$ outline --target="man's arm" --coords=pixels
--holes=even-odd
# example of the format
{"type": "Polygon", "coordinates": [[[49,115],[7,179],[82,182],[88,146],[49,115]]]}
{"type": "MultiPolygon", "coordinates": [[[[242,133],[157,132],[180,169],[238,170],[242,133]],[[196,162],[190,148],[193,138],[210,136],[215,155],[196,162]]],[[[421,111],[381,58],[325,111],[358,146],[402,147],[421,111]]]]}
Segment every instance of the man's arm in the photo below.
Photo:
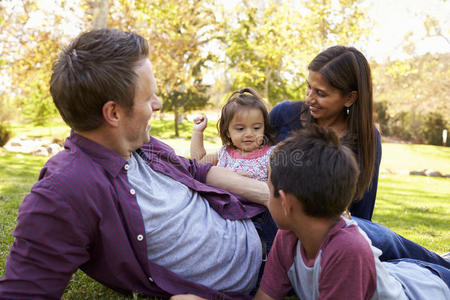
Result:
{"type": "Polygon", "coordinates": [[[254,298],[252,299],[257,300],[275,300],[275,299],[266,294],[262,289],[258,289],[258,290],[254,298]]]}
{"type": "Polygon", "coordinates": [[[58,196],[54,186],[50,186],[45,182],[41,183],[33,188],[31,194],[26,197],[19,210],[18,224],[14,232],[15,240],[8,257],[5,269],[5,275],[0,281],[0,299],[60,299],[69,280],[78,267],[89,259],[88,248],[88,239],[85,231],[81,225],[87,221],[74,215],[72,208],[58,196]]]}
{"type": "Polygon", "coordinates": [[[222,167],[212,166],[206,176],[206,183],[229,191],[236,194],[241,196],[246,199],[253,202],[267,206],[269,198],[269,189],[266,183],[261,181],[242,176],[228,169],[222,167]]]}

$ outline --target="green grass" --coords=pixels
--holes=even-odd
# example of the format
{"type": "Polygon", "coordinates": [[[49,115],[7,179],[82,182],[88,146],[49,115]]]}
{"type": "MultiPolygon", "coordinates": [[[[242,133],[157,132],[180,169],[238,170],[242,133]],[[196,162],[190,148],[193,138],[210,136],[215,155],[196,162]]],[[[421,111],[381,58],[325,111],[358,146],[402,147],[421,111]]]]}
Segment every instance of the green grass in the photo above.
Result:
{"type": "Polygon", "coordinates": [[[444,147],[429,145],[415,145],[405,144],[383,143],[382,148],[383,151],[382,155],[381,168],[393,170],[412,170],[431,169],[436,170],[444,174],[450,174],[450,147],[444,147]]]}
{"type": "Polygon", "coordinates": [[[48,124],[41,126],[35,126],[31,124],[12,124],[11,126],[12,132],[14,137],[41,138],[49,138],[53,139],[64,140],[69,134],[70,128],[61,121],[60,120],[56,120],[48,123],[48,124]]]}
{"type": "Polygon", "coordinates": [[[373,220],[377,223],[381,224],[406,237],[438,253],[444,253],[450,251],[450,205],[449,201],[450,197],[450,179],[444,178],[437,178],[418,176],[407,176],[380,174],[376,205],[373,220]]]}
{"type": "MultiPolygon", "coordinates": [[[[450,251],[450,225],[448,216],[450,215],[450,179],[415,176],[387,175],[382,173],[380,176],[376,206],[373,220],[390,228],[408,238],[430,249],[439,253],[450,251]]],[[[3,276],[6,259],[13,241],[12,232],[16,224],[17,210],[21,202],[37,179],[40,169],[48,158],[24,154],[8,153],[0,148],[0,217],[0,277],[3,276]]],[[[447,172],[450,161],[449,148],[419,145],[384,144],[382,167],[396,169],[418,170],[424,160],[427,168],[434,168],[442,172],[447,172]]],[[[125,297],[105,287],[91,279],[79,270],[72,278],[63,297],[65,299],[129,299],[144,298],[136,295],[125,297]]],[[[174,146],[180,155],[188,150],[192,124],[185,121],[180,128],[181,138],[173,138],[173,121],[165,121],[153,120],[151,134],[174,146]]],[[[60,124],[53,124],[51,130],[47,127],[37,128],[22,126],[15,126],[16,135],[32,137],[46,137],[57,132],[67,134],[69,130],[60,124]]],[[[216,136],[215,123],[211,121],[205,133],[207,142],[205,147],[216,148],[220,146],[220,141],[216,136]]]]}

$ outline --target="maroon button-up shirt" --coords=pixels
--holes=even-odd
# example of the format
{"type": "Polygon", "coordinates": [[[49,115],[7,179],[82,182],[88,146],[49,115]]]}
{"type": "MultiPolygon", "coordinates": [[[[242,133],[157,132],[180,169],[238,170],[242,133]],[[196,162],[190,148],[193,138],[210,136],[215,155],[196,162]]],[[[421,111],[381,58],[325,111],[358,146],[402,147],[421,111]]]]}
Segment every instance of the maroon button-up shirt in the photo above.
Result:
{"type": "MultiPolygon", "coordinates": [[[[244,295],[222,293],[184,279],[165,268],[148,260],[144,225],[140,209],[127,177],[127,161],[116,153],[72,132],[65,144],[65,150],[51,158],[42,169],[38,180],[19,208],[18,224],[13,234],[15,239],[6,264],[5,276],[0,280],[0,299],[23,298],[60,298],[72,274],[79,268],[96,280],[113,289],[123,293],[137,292],[148,295],[166,297],[172,294],[193,293],[207,298],[244,299],[244,295]]],[[[184,184],[193,190],[199,192],[222,217],[232,220],[250,218],[265,210],[262,206],[248,202],[227,191],[207,185],[204,180],[212,164],[202,164],[176,155],[172,148],[152,137],[150,142],[138,150],[150,167],[184,184]]]]}

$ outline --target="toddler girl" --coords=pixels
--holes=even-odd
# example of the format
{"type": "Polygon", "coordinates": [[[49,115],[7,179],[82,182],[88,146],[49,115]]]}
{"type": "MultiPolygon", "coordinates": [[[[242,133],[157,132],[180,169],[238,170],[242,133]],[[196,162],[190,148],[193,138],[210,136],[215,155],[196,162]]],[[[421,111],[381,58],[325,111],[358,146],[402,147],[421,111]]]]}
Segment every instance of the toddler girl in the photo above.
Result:
{"type": "Polygon", "coordinates": [[[191,143],[191,158],[203,162],[210,162],[216,165],[231,169],[236,172],[249,177],[263,181],[267,181],[267,169],[269,162],[270,154],[273,148],[274,141],[268,119],[268,113],[264,103],[256,92],[250,88],[246,88],[233,92],[222,109],[220,118],[217,125],[223,145],[217,153],[206,154],[203,142],[203,132],[207,125],[207,119],[205,115],[195,118],[191,143]]]}

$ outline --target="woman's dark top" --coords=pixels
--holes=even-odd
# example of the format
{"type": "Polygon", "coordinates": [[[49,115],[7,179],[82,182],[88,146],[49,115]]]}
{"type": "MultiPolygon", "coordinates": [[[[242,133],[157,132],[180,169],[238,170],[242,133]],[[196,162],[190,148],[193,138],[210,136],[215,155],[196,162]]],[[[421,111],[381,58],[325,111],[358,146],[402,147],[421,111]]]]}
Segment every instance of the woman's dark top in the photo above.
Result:
{"type": "MultiPolygon", "coordinates": [[[[277,104],[271,111],[269,115],[271,125],[277,140],[279,142],[290,136],[293,131],[303,128],[300,117],[304,103],[303,101],[284,101],[284,102],[277,104]]],[[[371,185],[365,192],[363,197],[360,201],[352,203],[349,209],[351,215],[366,219],[371,220],[375,204],[377,189],[379,171],[379,167],[381,159],[382,150],[381,145],[381,139],[379,131],[375,128],[376,150],[376,155],[374,172],[371,185]]],[[[351,149],[356,153],[357,153],[357,149],[351,149]]]]}

